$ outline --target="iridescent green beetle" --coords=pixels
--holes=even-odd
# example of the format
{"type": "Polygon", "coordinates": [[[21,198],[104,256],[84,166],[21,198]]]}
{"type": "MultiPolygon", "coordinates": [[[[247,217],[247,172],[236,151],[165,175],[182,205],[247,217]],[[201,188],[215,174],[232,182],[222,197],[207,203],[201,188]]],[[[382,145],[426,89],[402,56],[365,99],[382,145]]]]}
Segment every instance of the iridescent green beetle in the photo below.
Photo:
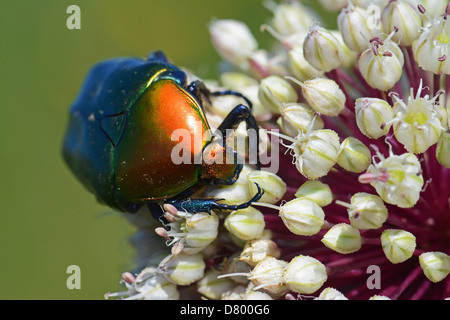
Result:
{"type": "MultiPolygon", "coordinates": [[[[250,110],[251,102],[238,92],[230,91],[210,92],[200,80],[187,84],[186,74],[174,65],[170,64],[161,52],[154,52],[145,60],[137,58],[119,58],[99,63],[89,72],[81,91],[70,110],[70,119],[63,147],[64,158],[73,172],[86,188],[94,194],[99,201],[119,211],[136,212],[143,204],[147,205],[155,218],[159,218],[162,213],[161,205],[168,203],[188,212],[208,212],[213,209],[226,209],[235,210],[247,207],[262,196],[263,190],[258,187],[258,193],[248,202],[233,206],[219,203],[216,199],[191,199],[190,197],[199,186],[209,184],[234,184],[243,168],[236,153],[226,145],[226,139],[217,139],[208,133],[210,128],[202,104],[202,100],[221,95],[235,95],[244,99],[250,107],[239,104],[228,115],[218,129],[222,137],[226,137],[226,129],[235,129],[243,120],[256,134],[255,141],[259,141],[258,126],[250,110]],[[182,129],[192,135],[192,159],[210,157],[216,153],[234,152],[233,163],[208,164],[204,161],[176,164],[171,158],[173,148],[180,143],[171,139],[172,134],[175,129],[182,129]]],[[[250,141],[250,145],[258,152],[258,143],[250,141]]]]}

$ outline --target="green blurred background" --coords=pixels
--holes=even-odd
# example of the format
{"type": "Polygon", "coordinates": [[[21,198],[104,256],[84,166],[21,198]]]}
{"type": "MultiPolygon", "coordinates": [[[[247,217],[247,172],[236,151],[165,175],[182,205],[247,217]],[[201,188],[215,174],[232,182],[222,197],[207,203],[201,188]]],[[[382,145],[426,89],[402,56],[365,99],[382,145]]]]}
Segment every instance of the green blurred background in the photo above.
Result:
{"type": "Polygon", "coordinates": [[[78,183],[62,161],[60,150],[67,120],[68,108],[78,92],[87,70],[98,61],[117,56],[146,56],[150,50],[162,49],[176,65],[188,67],[202,77],[216,77],[219,59],[210,42],[207,27],[212,18],[230,18],[246,21],[263,46],[271,41],[270,35],[259,33],[259,26],[269,21],[270,13],[259,0],[127,0],[80,0],[76,1],[34,0],[4,1],[0,2],[0,104],[2,112],[0,119],[0,299],[102,299],[105,292],[117,290],[121,272],[130,269],[134,253],[127,240],[134,230],[127,221],[106,207],[96,203],[95,198],[78,183]],[[69,265],[78,265],[81,269],[81,290],[69,290],[66,286],[67,275],[66,270],[69,265]],[[67,30],[67,6],[77,4],[81,10],[81,30],[67,30]]]}

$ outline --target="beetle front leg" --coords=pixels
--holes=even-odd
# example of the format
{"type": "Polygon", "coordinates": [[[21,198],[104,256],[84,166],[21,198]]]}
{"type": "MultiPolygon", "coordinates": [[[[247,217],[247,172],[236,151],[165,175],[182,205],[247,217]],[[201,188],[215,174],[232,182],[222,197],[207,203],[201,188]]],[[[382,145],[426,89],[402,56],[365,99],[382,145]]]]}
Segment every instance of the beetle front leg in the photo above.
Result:
{"type": "Polygon", "coordinates": [[[261,167],[259,156],[259,127],[256,120],[248,107],[244,105],[239,104],[229,113],[217,129],[226,142],[227,135],[226,134],[229,129],[235,130],[241,122],[245,121],[247,126],[247,131],[252,130],[255,132],[255,137],[253,140],[249,134],[249,150],[256,150],[256,156],[257,160],[256,164],[258,171],[261,167]]]}

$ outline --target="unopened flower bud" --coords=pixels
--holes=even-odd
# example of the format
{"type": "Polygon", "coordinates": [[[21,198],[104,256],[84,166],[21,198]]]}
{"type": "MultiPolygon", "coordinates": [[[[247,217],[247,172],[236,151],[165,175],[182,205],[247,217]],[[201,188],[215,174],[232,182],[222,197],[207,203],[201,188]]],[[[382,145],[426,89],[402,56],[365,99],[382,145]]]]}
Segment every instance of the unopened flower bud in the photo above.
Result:
{"type": "Polygon", "coordinates": [[[316,180],[309,180],[302,184],[295,194],[296,198],[306,198],[315,202],[321,207],[327,206],[332,203],[333,197],[330,187],[326,184],[320,181],[316,180]]]}
{"type": "Polygon", "coordinates": [[[340,201],[337,203],[347,207],[349,216],[350,222],[352,226],[361,230],[374,229],[380,228],[387,219],[388,215],[387,209],[382,199],[378,196],[366,193],[361,192],[353,195],[351,199],[351,203],[347,204],[340,201]]]}
{"type": "Polygon", "coordinates": [[[237,205],[247,201],[251,200],[254,195],[255,194],[251,194],[248,186],[249,184],[247,176],[252,171],[248,166],[244,166],[237,180],[234,184],[230,185],[226,185],[214,186],[214,188],[209,189],[206,196],[221,199],[225,199],[223,203],[231,205],[237,205]]]}
{"type": "Polygon", "coordinates": [[[338,68],[341,66],[343,53],[341,43],[327,30],[314,24],[310,29],[308,34],[304,41],[303,46],[304,54],[305,58],[312,66],[321,71],[328,72],[338,68]]]}
{"type": "Polygon", "coordinates": [[[327,277],[326,267],[318,260],[309,256],[299,255],[290,261],[286,267],[283,277],[286,284],[291,291],[304,294],[312,294],[322,287],[322,285],[327,281],[328,275],[327,277]]]}
{"type": "Polygon", "coordinates": [[[341,292],[333,288],[329,287],[323,290],[319,296],[313,300],[348,300],[341,292]]]}
{"type": "Polygon", "coordinates": [[[257,48],[258,44],[246,24],[235,20],[216,20],[210,24],[209,29],[213,44],[216,50],[224,60],[232,64],[240,67],[244,69],[248,69],[248,58],[257,48]]]}
{"type": "Polygon", "coordinates": [[[369,300],[392,300],[389,297],[381,295],[375,295],[371,297],[370,296],[369,300]]]}
{"type": "Polygon", "coordinates": [[[315,114],[314,110],[308,105],[303,103],[293,103],[284,105],[280,108],[281,116],[277,122],[280,126],[284,133],[289,136],[293,137],[297,136],[299,132],[305,132],[312,126],[313,130],[323,129],[324,125],[323,121],[319,115],[315,114]]]}
{"type": "Polygon", "coordinates": [[[344,8],[348,5],[348,0],[319,0],[320,3],[326,10],[334,12],[338,12],[344,8]]]}
{"type": "Polygon", "coordinates": [[[394,115],[394,120],[393,125],[395,137],[408,151],[416,154],[425,152],[428,148],[436,143],[439,139],[442,127],[439,115],[435,107],[435,101],[440,96],[436,95],[432,100],[428,95],[422,96],[422,80],[416,96],[413,95],[412,88],[407,104],[395,96],[396,102],[393,109],[394,115]]]}
{"type": "Polygon", "coordinates": [[[379,42],[372,43],[371,47],[363,52],[359,58],[358,65],[362,75],[369,85],[374,88],[379,90],[386,91],[390,89],[400,80],[403,70],[404,58],[401,49],[389,38],[396,32],[394,32],[384,41],[384,45],[380,45],[379,42]]]}
{"type": "Polygon", "coordinates": [[[333,117],[339,115],[345,106],[346,98],[344,92],[340,88],[338,84],[333,80],[321,78],[318,78],[301,82],[294,78],[288,77],[290,79],[301,86],[303,95],[310,106],[317,112],[324,115],[333,117]]]}
{"type": "Polygon", "coordinates": [[[432,20],[432,24],[428,27],[421,29],[422,32],[418,40],[413,45],[414,54],[417,64],[423,69],[438,75],[441,74],[450,74],[450,52],[449,48],[450,38],[450,24],[447,17],[437,18],[432,20]]]}
{"type": "Polygon", "coordinates": [[[266,257],[254,267],[250,274],[249,278],[255,286],[255,287],[259,287],[263,290],[269,293],[276,295],[280,295],[284,293],[288,290],[284,282],[283,274],[287,263],[286,261],[277,259],[273,257],[266,257]]]}
{"type": "Polygon", "coordinates": [[[252,240],[247,242],[240,256],[240,260],[244,261],[250,265],[255,266],[261,261],[265,258],[269,256],[279,258],[281,254],[280,250],[276,244],[276,243],[271,240],[258,239],[256,240],[252,240]]]}
{"type": "Polygon", "coordinates": [[[264,194],[259,201],[261,202],[274,204],[281,200],[285,193],[287,188],[286,184],[280,177],[273,173],[267,171],[255,170],[248,175],[249,187],[251,194],[256,194],[258,190],[257,185],[263,186],[264,190],[264,194]]]}
{"type": "Polygon", "coordinates": [[[411,46],[414,41],[419,38],[420,33],[420,29],[422,26],[422,22],[421,17],[417,9],[407,1],[399,0],[395,1],[390,1],[387,6],[383,10],[381,16],[381,20],[383,28],[386,33],[390,33],[396,26],[400,30],[391,38],[401,46],[411,46]]]}
{"type": "Polygon", "coordinates": [[[346,45],[352,50],[358,53],[365,51],[369,46],[369,40],[373,38],[376,30],[369,25],[370,18],[369,20],[370,13],[365,9],[355,6],[351,3],[341,11],[338,17],[338,26],[346,45]]]}
{"type": "Polygon", "coordinates": [[[356,119],[357,125],[361,132],[368,137],[374,139],[380,138],[388,133],[391,126],[391,122],[393,118],[393,112],[391,107],[385,100],[374,98],[360,98],[356,100],[355,107],[356,119]]]}
{"type": "Polygon", "coordinates": [[[437,144],[436,153],[436,157],[440,164],[446,168],[450,168],[450,133],[449,131],[446,131],[442,132],[437,144]]]}
{"type": "Polygon", "coordinates": [[[353,68],[355,64],[358,55],[359,54],[349,48],[344,41],[342,34],[337,30],[332,30],[330,31],[337,40],[341,43],[342,51],[343,55],[342,56],[341,67],[344,68],[353,68]]]}
{"type": "Polygon", "coordinates": [[[336,163],[340,144],[339,137],[335,131],[326,129],[316,130],[309,133],[300,133],[295,139],[295,143],[290,147],[293,149],[296,159],[295,165],[300,173],[309,179],[317,179],[327,174],[336,163]]]}
{"type": "Polygon", "coordinates": [[[276,6],[272,23],[277,32],[278,32],[282,35],[291,35],[296,33],[301,32],[307,31],[310,26],[314,23],[314,16],[310,10],[299,3],[295,2],[290,3],[282,3],[276,6]]]}
{"type": "Polygon", "coordinates": [[[403,230],[393,229],[385,229],[380,238],[381,240],[382,248],[387,258],[394,264],[402,263],[412,257],[413,254],[416,247],[416,240],[415,236],[411,233],[403,230]]]}
{"type": "Polygon", "coordinates": [[[302,47],[296,47],[288,51],[288,58],[287,65],[289,70],[293,76],[301,81],[303,81],[314,78],[319,77],[323,75],[323,71],[318,70],[315,68],[305,59],[302,47]]]}
{"type": "Polygon", "coordinates": [[[171,283],[160,274],[159,274],[155,268],[148,267],[144,269],[135,277],[128,273],[124,273],[123,276],[125,284],[128,289],[127,291],[106,294],[104,299],[116,298],[128,300],[175,300],[179,299],[180,295],[175,284],[171,283]]]}
{"type": "MultiPolygon", "coordinates": [[[[266,114],[270,111],[260,101],[258,96],[259,86],[259,82],[258,80],[243,73],[237,72],[225,72],[220,75],[220,81],[223,87],[240,92],[249,99],[252,103],[253,107],[252,112],[255,116],[260,115],[266,114]]],[[[222,108],[222,110],[213,110],[220,114],[224,117],[229,113],[223,114],[226,108],[222,108]]],[[[232,107],[234,108],[236,104],[233,104],[232,107]]],[[[219,95],[216,99],[221,97],[219,95]]],[[[242,102],[242,98],[240,101],[242,102]]]]}
{"type": "Polygon", "coordinates": [[[315,202],[306,198],[298,198],[285,203],[281,206],[279,214],[287,228],[293,233],[297,235],[302,235],[309,236],[315,234],[320,231],[321,228],[324,223],[324,219],[325,215],[323,209],[315,202]]]}
{"type": "Polygon", "coordinates": [[[450,256],[442,252],[428,252],[420,254],[419,259],[420,265],[426,277],[431,281],[435,283],[439,282],[445,279],[449,275],[450,271],[450,256]]]}
{"type": "Polygon", "coordinates": [[[159,263],[158,269],[164,276],[167,280],[178,285],[186,286],[191,284],[203,278],[204,273],[205,265],[202,254],[199,253],[190,255],[183,253],[181,253],[176,255],[172,254],[168,256],[159,263]]]}
{"type": "Polygon", "coordinates": [[[327,247],[339,253],[344,254],[349,254],[357,251],[361,248],[362,244],[362,239],[360,233],[358,229],[350,225],[344,223],[340,223],[333,226],[323,237],[321,241],[327,247]]]}
{"type": "Polygon", "coordinates": [[[197,289],[199,293],[209,299],[215,300],[219,300],[225,292],[232,290],[237,284],[230,279],[225,277],[223,278],[218,278],[219,272],[214,269],[211,269],[205,273],[204,277],[197,283],[198,287],[197,289]]]}
{"type": "MultiPolygon", "coordinates": [[[[426,10],[426,13],[429,17],[434,18],[441,16],[445,11],[448,4],[448,0],[420,0],[419,2],[421,3],[426,10]]],[[[424,19],[426,19],[426,17],[424,14],[424,19]]]]}
{"type": "Polygon", "coordinates": [[[369,149],[359,140],[353,137],[347,137],[342,143],[339,150],[337,159],[337,163],[346,170],[351,172],[360,173],[364,171],[368,168],[371,163],[371,154],[369,149]]]}
{"type": "Polygon", "coordinates": [[[399,156],[395,155],[390,155],[387,159],[378,152],[379,162],[371,164],[366,173],[360,176],[359,181],[363,183],[370,183],[385,202],[396,205],[402,208],[411,208],[416,204],[420,196],[424,182],[423,176],[422,176],[420,163],[417,157],[411,153],[405,153],[399,156]]]}
{"type": "Polygon", "coordinates": [[[250,240],[259,238],[262,236],[265,226],[264,217],[262,213],[258,210],[252,207],[247,207],[249,208],[234,211],[228,215],[225,220],[224,225],[229,232],[241,239],[246,240],[250,240]]]}
{"type": "Polygon", "coordinates": [[[279,108],[280,104],[287,103],[297,102],[298,96],[296,92],[293,88],[288,81],[278,76],[273,75],[265,78],[261,80],[259,90],[259,98],[261,102],[267,107],[271,109],[275,113],[280,113],[279,108]]]}
{"type": "Polygon", "coordinates": [[[268,294],[263,292],[250,290],[251,291],[244,295],[243,300],[273,300],[273,298],[268,294]]]}
{"type": "Polygon", "coordinates": [[[216,239],[218,232],[219,220],[216,214],[212,212],[208,213],[201,212],[193,215],[186,220],[185,225],[186,240],[183,251],[188,254],[197,253],[202,250],[212,242],[216,239]]]}
{"type": "Polygon", "coordinates": [[[375,6],[381,9],[385,6],[386,6],[389,1],[390,0],[352,0],[352,1],[354,5],[362,8],[367,9],[371,6],[375,6]]]}

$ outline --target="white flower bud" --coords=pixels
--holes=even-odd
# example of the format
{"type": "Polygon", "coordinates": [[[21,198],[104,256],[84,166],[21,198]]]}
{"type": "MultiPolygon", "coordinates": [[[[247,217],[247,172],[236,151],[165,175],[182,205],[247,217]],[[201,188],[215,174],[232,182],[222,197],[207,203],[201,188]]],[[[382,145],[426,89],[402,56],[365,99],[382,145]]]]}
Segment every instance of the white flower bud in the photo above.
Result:
{"type": "Polygon", "coordinates": [[[288,289],[285,285],[283,275],[287,262],[282,260],[277,259],[273,257],[266,257],[254,267],[250,274],[249,278],[257,289],[259,287],[268,293],[276,295],[280,295],[288,291],[288,289]]]}
{"type": "Polygon", "coordinates": [[[438,75],[441,74],[450,74],[450,61],[449,57],[450,51],[450,25],[447,18],[441,18],[439,19],[433,19],[431,26],[422,29],[422,32],[418,40],[414,43],[413,48],[414,54],[416,61],[421,68],[438,75]]]}
{"type": "Polygon", "coordinates": [[[273,298],[268,294],[263,292],[255,291],[250,291],[250,292],[244,295],[243,300],[273,300],[273,298]]]}
{"type": "Polygon", "coordinates": [[[323,290],[319,296],[313,300],[348,300],[341,292],[333,288],[329,287],[323,290]]]}
{"type": "Polygon", "coordinates": [[[381,240],[382,248],[387,258],[394,264],[402,263],[412,257],[413,254],[416,247],[416,240],[415,236],[411,233],[403,230],[393,229],[385,229],[380,238],[381,240]]]}
{"type": "Polygon", "coordinates": [[[319,0],[320,3],[326,10],[334,12],[338,12],[344,8],[348,5],[348,0],[319,0]]]}
{"type": "Polygon", "coordinates": [[[288,58],[287,65],[289,70],[295,78],[299,79],[300,81],[304,81],[310,79],[318,77],[323,76],[323,71],[318,70],[311,65],[304,57],[303,47],[296,47],[288,51],[288,58]]]}
{"type": "Polygon", "coordinates": [[[248,186],[249,184],[247,175],[252,171],[248,166],[244,166],[237,180],[234,184],[230,185],[225,185],[215,186],[207,191],[207,196],[212,197],[218,199],[224,199],[223,203],[231,205],[237,205],[251,200],[254,195],[250,193],[248,186]]]}
{"type": "Polygon", "coordinates": [[[231,290],[236,286],[236,283],[226,277],[222,278],[218,278],[219,272],[213,269],[211,269],[205,273],[204,277],[197,283],[198,289],[197,287],[198,292],[204,296],[209,299],[218,300],[222,298],[222,294],[231,290]]]}
{"type": "Polygon", "coordinates": [[[327,174],[336,163],[340,144],[339,137],[335,131],[326,129],[315,130],[310,133],[300,133],[295,139],[295,143],[291,147],[294,152],[296,159],[295,165],[300,173],[309,179],[317,179],[327,174]]]}
{"type": "Polygon", "coordinates": [[[298,198],[285,203],[281,206],[279,214],[287,228],[293,233],[297,235],[302,235],[309,236],[315,234],[320,231],[321,228],[324,223],[325,214],[321,207],[313,201],[305,198],[298,198]]]}
{"type": "Polygon", "coordinates": [[[419,259],[420,265],[426,277],[431,281],[435,283],[439,282],[445,279],[449,275],[450,271],[450,256],[442,252],[428,252],[420,254],[419,259]]]}
{"type": "Polygon", "coordinates": [[[396,26],[400,30],[391,38],[401,46],[411,46],[414,41],[419,38],[420,33],[420,29],[422,26],[422,22],[421,17],[416,7],[415,7],[407,1],[399,0],[389,2],[387,6],[383,10],[381,16],[381,22],[385,33],[390,33],[396,26]]]}
{"type": "Polygon", "coordinates": [[[261,80],[259,88],[259,98],[262,104],[271,109],[275,113],[280,113],[279,108],[280,104],[287,103],[297,102],[298,96],[296,92],[293,88],[288,81],[278,76],[273,75],[265,78],[261,80]]]}
{"type": "Polygon", "coordinates": [[[318,78],[301,82],[293,78],[287,77],[301,86],[303,95],[310,106],[317,112],[324,115],[333,117],[339,115],[345,106],[346,98],[344,93],[336,82],[332,80],[322,78],[318,78]]]}
{"type": "Polygon", "coordinates": [[[184,253],[181,253],[176,255],[172,254],[168,256],[159,263],[158,269],[160,273],[164,275],[167,280],[178,285],[186,286],[191,284],[201,279],[204,275],[205,263],[201,254],[196,254],[188,255],[184,253]]]}
{"type": "Polygon", "coordinates": [[[371,163],[371,154],[369,149],[359,140],[353,137],[347,137],[342,143],[339,150],[337,159],[337,163],[346,170],[351,172],[360,173],[364,171],[368,168],[371,163]]]}
{"type": "Polygon", "coordinates": [[[239,253],[235,253],[228,258],[227,258],[225,263],[221,264],[223,265],[222,273],[227,274],[227,277],[232,280],[236,283],[247,285],[249,283],[248,276],[252,268],[249,264],[244,261],[240,259],[239,253]]]}
{"type": "Polygon", "coordinates": [[[278,176],[275,174],[267,171],[255,170],[248,175],[249,187],[251,194],[256,194],[258,190],[256,184],[264,187],[264,193],[259,202],[269,203],[274,204],[282,199],[287,189],[286,183],[278,176]]]}
{"type": "Polygon", "coordinates": [[[314,16],[312,12],[307,8],[296,2],[290,3],[282,3],[276,6],[272,23],[277,32],[278,32],[282,35],[291,35],[296,33],[301,32],[307,31],[310,26],[314,23],[314,16]]]}
{"type": "Polygon", "coordinates": [[[106,299],[115,298],[130,300],[176,300],[181,298],[176,285],[166,280],[162,275],[158,274],[157,269],[148,267],[144,269],[135,277],[129,273],[123,273],[123,279],[125,280],[125,284],[128,290],[124,292],[108,293],[105,297],[106,299]]]}
{"type": "Polygon", "coordinates": [[[181,252],[188,254],[192,254],[200,252],[216,239],[218,232],[219,218],[213,213],[210,214],[202,212],[194,214],[183,212],[178,212],[174,208],[175,212],[171,216],[171,222],[168,224],[169,230],[160,227],[155,230],[157,234],[166,238],[167,240],[166,244],[169,246],[173,245],[172,248],[172,253],[177,254],[181,252]]]}
{"type": "MultiPolygon", "coordinates": [[[[422,4],[426,10],[427,15],[431,17],[431,18],[435,18],[442,15],[445,11],[448,4],[448,0],[419,0],[419,4],[422,4]]],[[[425,14],[423,18],[426,18],[425,14]]]]}
{"type": "Polygon", "coordinates": [[[241,239],[246,240],[250,240],[259,238],[262,236],[265,226],[264,217],[262,213],[258,210],[252,207],[248,207],[248,208],[240,210],[234,211],[228,215],[224,222],[224,225],[229,232],[241,239]]]}
{"type": "Polygon", "coordinates": [[[315,202],[321,207],[327,206],[332,203],[333,197],[330,187],[322,182],[317,180],[309,180],[302,184],[295,194],[296,198],[306,198],[315,202]]]}
{"type": "Polygon", "coordinates": [[[437,144],[436,153],[436,157],[439,163],[446,168],[450,168],[450,133],[449,131],[446,131],[442,132],[437,144]]]}
{"type": "Polygon", "coordinates": [[[240,256],[240,260],[244,261],[250,265],[254,266],[264,259],[269,256],[274,257],[278,259],[281,254],[280,250],[276,244],[276,243],[270,240],[257,239],[259,240],[252,240],[247,242],[240,256]]]}
{"type": "Polygon", "coordinates": [[[388,215],[387,209],[382,199],[378,196],[362,192],[361,193],[357,193],[352,196],[350,205],[337,200],[338,204],[345,206],[348,208],[349,219],[352,226],[361,230],[376,229],[380,228],[387,219],[388,215]]]}
{"type": "Polygon", "coordinates": [[[221,300],[243,300],[243,298],[246,293],[246,287],[242,285],[237,285],[239,286],[236,286],[230,290],[223,293],[221,297],[221,300]]]}
{"type": "Polygon", "coordinates": [[[391,122],[393,118],[393,112],[391,107],[385,100],[374,98],[360,98],[356,100],[355,107],[356,119],[357,125],[361,132],[366,136],[373,139],[379,138],[385,135],[389,132],[391,126],[391,122]]]}
{"type": "Polygon", "coordinates": [[[218,234],[219,219],[216,214],[212,212],[208,213],[201,212],[193,215],[186,220],[185,225],[186,240],[183,251],[188,254],[198,253],[206,247],[213,241],[215,240],[218,234]]]}
{"type": "Polygon", "coordinates": [[[343,53],[341,43],[327,30],[314,24],[309,30],[308,34],[304,41],[303,46],[304,54],[305,58],[312,66],[321,71],[328,72],[338,68],[341,66],[343,53]]]}
{"type": "Polygon", "coordinates": [[[323,129],[324,125],[323,121],[319,115],[315,114],[314,110],[308,105],[303,103],[296,103],[292,104],[287,104],[280,107],[281,117],[278,119],[280,127],[286,135],[293,137],[297,136],[299,131],[306,132],[311,125],[313,130],[323,129]]]}
{"type": "Polygon", "coordinates": [[[363,183],[370,183],[385,202],[396,205],[402,208],[411,208],[416,204],[420,196],[424,182],[419,161],[415,155],[410,153],[405,153],[399,156],[391,155],[386,158],[378,152],[379,163],[374,163],[368,168],[367,173],[360,176],[359,181],[363,183]]]}
{"type": "Polygon", "coordinates": [[[325,266],[318,260],[309,256],[299,255],[290,261],[286,267],[283,277],[286,284],[291,291],[304,294],[312,294],[322,287],[328,278],[325,266]]]}
{"type": "Polygon", "coordinates": [[[422,89],[422,79],[416,97],[414,97],[412,88],[407,104],[394,95],[396,102],[393,109],[395,115],[393,123],[394,133],[396,138],[409,152],[416,153],[423,153],[431,146],[435,144],[439,139],[442,127],[439,115],[434,104],[439,95],[431,99],[428,95],[421,97],[422,89]]]}
{"type": "MultiPolygon", "coordinates": [[[[221,74],[220,78],[221,84],[226,88],[237,91],[241,93],[245,96],[251,101],[253,106],[252,113],[256,116],[267,114],[270,110],[261,103],[258,96],[259,88],[259,81],[254,78],[247,75],[243,73],[233,72],[226,72],[221,74]]],[[[222,108],[222,110],[217,110],[224,118],[230,112],[223,114],[226,108],[222,108]]],[[[237,104],[232,104],[230,108],[234,108],[237,104]]],[[[242,100],[239,101],[242,103],[242,100]]]]}
{"type": "Polygon", "coordinates": [[[323,237],[321,241],[327,247],[339,253],[344,254],[349,254],[357,251],[361,248],[362,244],[362,239],[359,230],[352,226],[344,223],[340,223],[333,226],[323,237]]]}
{"type": "Polygon", "coordinates": [[[392,300],[389,297],[381,295],[375,295],[371,297],[370,296],[369,300],[392,300]]]}
{"type": "Polygon", "coordinates": [[[362,8],[367,9],[371,6],[375,6],[381,9],[383,9],[384,5],[385,7],[389,1],[390,0],[352,0],[352,1],[354,5],[362,8]]]}
{"type": "Polygon", "coordinates": [[[400,80],[403,70],[404,58],[401,49],[389,38],[396,32],[394,32],[385,40],[383,46],[378,42],[373,42],[370,48],[364,51],[359,58],[358,65],[362,75],[369,85],[374,88],[379,90],[386,91],[390,89],[400,80]]]}
{"type": "Polygon", "coordinates": [[[347,8],[343,9],[338,16],[338,27],[345,43],[350,49],[358,53],[365,51],[369,46],[369,40],[373,38],[375,35],[376,30],[370,27],[369,23],[370,19],[369,18],[370,14],[367,10],[360,7],[357,7],[350,3],[347,8]]]}
{"type": "Polygon", "coordinates": [[[341,44],[343,53],[342,57],[341,66],[343,68],[348,68],[350,69],[354,67],[357,57],[359,54],[349,48],[344,41],[342,34],[337,30],[332,30],[330,31],[333,35],[341,44]]]}
{"type": "Polygon", "coordinates": [[[209,29],[213,44],[216,50],[224,60],[232,64],[240,67],[244,70],[248,68],[248,57],[256,50],[258,45],[247,25],[241,22],[233,20],[216,20],[210,24],[209,29]]]}

